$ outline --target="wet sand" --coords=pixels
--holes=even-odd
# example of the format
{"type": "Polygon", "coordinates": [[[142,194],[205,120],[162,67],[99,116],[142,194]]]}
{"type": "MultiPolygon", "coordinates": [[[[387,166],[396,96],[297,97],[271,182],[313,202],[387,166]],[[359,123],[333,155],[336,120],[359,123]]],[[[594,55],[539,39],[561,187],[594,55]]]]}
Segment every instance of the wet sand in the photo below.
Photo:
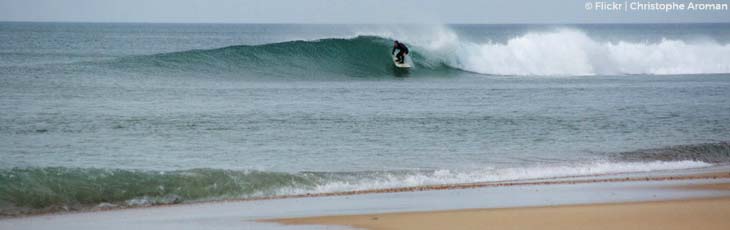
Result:
{"type": "Polygon", "coordinates": [[[375,230],[398,229],[402,230],[471,229],[562,229],[661,229],[665,230],[678,229],[698,229],[709,230],[714,229],[723,230],[730,229],[730,198],[707,199],[611,204],[580,205],[568,206],[489,209],[446,211],[340,216],[288,219],[280,219],[275,222],[291,225],[340,225],[375,230]]]}
{"type": "Polygon", "coordinates": [[[727,191],[729,196],[718,198],[708,198],[662,201],[602,204],[574,205],[538,207],[505,208],[459,210],[449,211],[416,212],[335,216],[297,218],[269,220],[288,225],[336,225],[375,230],[387,230],[392,229],[407,230],[412,229],[425,230],[448,229],[599,229],[701,229],[730,229],[730,182],[705,185],[675,187],[666,189],[703,189],[727,191]]]}

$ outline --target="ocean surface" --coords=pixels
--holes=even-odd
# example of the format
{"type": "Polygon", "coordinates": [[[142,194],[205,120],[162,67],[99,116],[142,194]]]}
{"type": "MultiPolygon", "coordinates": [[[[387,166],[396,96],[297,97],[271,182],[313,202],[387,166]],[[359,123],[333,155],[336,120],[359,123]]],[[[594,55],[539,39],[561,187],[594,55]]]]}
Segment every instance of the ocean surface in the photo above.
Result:
{"type": "Polygon", "coordinates": [[[466,183],[686,169],[730,164],[730,24],[473,25],[296,25],[272,24],[126,24],[16,23],[0,22],[0,215],[83,209],[96,206],[142,206],[160,204],[457,183],[466,183]],[[395,39],[411,47],[410,70],[395,69],[389,55],[395,39]]]}

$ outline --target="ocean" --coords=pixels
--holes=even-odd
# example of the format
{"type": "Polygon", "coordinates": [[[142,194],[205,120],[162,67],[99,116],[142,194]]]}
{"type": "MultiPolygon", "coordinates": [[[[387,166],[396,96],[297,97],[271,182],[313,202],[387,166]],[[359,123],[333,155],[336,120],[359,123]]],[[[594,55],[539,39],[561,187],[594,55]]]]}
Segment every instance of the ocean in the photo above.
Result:
{"type": "Polygon", "coordinates": [[[406,187],[411,186],[520,180],[690,169],[730,163],[730,46],[730,24],[479,25],[354,25],[23,23],[0,22],[0,195],[0,215],[84,209],[100,205],[135,206],[406,187]],[[411,50],[408,60],[414,67],[408,70],[394,68],[390,55],[393,40],[404,42],[411,50]]]}

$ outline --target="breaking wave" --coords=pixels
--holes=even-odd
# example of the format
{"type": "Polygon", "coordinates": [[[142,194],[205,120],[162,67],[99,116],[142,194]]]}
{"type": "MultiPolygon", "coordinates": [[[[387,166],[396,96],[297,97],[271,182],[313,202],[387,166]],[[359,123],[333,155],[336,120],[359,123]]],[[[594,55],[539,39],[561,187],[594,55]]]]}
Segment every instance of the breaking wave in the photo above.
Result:
{"type": "Polygon", "coordinates": [[[433,185],[509,181],[642,172],[699,168],[730,162],[730,155],[728,142],[677,146],[612,154],[607,159],[577,163],[542,164],[520,167],[486,167],[475,170],[410,170],[388,171],[324,172],[301,172],[293,173],[249,170],[197,169],[170,171],[156,171],[113,169],[46,167],[42,168],[17,168],[0,170],[0,215],[16,215],[26,213],[74,210],[92,208],[142,206],[198,201],[219,200],[353,191],[433,185]]]}
{"type": "Polygon", "coordinates": [[[429,33],[416,36],[390,33],[367,33],[349,38],[329,38],[307,41],[292,41],[259,45],[240,45],[208,50],[198,50],[123,58],[110,63],[116,68],[137,71],[188,73],[222,73],[253,76],[269,76],[305,78],[329,78],[333,76],[364,77],[392,76],[397,69],[392,66],[390,51],[393,38],[399,38],[411,46],[411,61],[415,66],[410,73],[416,75],[447,75],[463,71],[491,75],[550,76],[631,75],[717,74],[730,72],[730,45],[712,41],[690,41],[666,39],[652,42],[608,41],[598,41],[578,29],[560,29],[544,32],[528,32],[500,42],[475,42],[465,39],[448,29],[439,29],[429,33]]]}
{"type": "MultiPolygon", "coordinates": [[[[181,52],[123,58],[112,62],[113,67],[135,71],[189,73],[224,74],[235,74],[244,76],[291,77],[298,79],[315,78],[329,78],[342,76],[353,77],[378,77],[392,75],[397,69],[393,66],[390,54],[392,41],[383,38],[371,36],[360,36],[353,38],[331,38],[312,41],[293,41],[251,46],[247,45],[233,46],[208,50],[194,50],[181,52]]],[[[418,64],[423,57],[418,53],[412,53],[411,60],[418,64]]],[[[432,71],[438,69],[424,66],[418,66],[432,71]]]]}

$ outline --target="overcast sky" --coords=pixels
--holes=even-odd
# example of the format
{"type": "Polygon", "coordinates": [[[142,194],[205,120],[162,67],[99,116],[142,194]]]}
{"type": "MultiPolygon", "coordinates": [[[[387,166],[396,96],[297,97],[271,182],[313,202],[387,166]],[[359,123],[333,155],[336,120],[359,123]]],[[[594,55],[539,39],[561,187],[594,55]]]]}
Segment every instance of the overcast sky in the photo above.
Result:
{"type": "MultiPolygon", "coordinates": [[[[586,2],[596,2],[584,0],[455,0],[446,1],[426,0],[265,0],[258,1],[247,0],[0,0],[0,21],[63,21],[86,22],[193,22],[216,23],[406,23],[613,23],[701,22],[730,22],[730,11],[695,11],[653,12],[639,11],[627,12],[621,11],[615,12],[586,10],[586,2]]],[[[730,0],[695,0],[694,2],[730,3],[730,0]]],[[[655,2],[669,2],[672,0],[649,0],[655,2]]],[[[674,0],[676,2],[687,3],[691,0],[674,0]]],[[[625,0],[617,0],[618,4],[625,0]]]]}

